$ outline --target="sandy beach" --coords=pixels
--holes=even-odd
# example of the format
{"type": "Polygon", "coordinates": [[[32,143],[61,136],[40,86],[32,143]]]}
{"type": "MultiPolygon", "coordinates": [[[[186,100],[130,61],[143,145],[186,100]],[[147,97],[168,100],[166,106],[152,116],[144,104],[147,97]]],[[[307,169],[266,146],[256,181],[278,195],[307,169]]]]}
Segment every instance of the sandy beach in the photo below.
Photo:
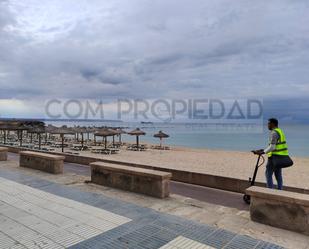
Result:
{"type": "MultiPolygon", "coordinates": [[[[257,157],[249,152],[227,151],[220,150],[194,149],[182,147],[174,147],[167,151],[163,151],[150,149],[146,151],[129,151],[124,148],[117,154],[109,155],[95,154],[88,151],[78,152],[82,155],[128,162],[144,164],[162,167],[166,168],[179,169],[194,172],[198,172],[235,178],[245,179],[245,180],[252,176],[254,169],[257,157]]],[[[284,180],[284,184],[290,186],[304,188],[309,188],[308,178],[309,172],[309,158],[292,157],[294,161],[294,166],[283,171],[284,180]]],[[[257,178],[258,181],[265,182],[265,178],[264,176],[266,161],[259,171],[257,178]]]]}

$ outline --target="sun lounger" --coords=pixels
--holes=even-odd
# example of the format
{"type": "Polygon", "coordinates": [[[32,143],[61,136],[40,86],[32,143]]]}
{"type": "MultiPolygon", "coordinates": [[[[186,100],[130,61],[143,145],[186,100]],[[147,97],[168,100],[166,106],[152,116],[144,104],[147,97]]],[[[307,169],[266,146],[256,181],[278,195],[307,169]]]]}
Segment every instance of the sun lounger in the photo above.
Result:
{"type": "Polygon", "coordinates": [[[136,144],[132,145],[129,145],[127,148],[127,150],[140,151],[144,151],[148,149],[149,148],[145,145],[141,145],[137,146],[136,144]]]}
{"type": "Polygon", "coordinates": [[[156,145],[151,147],[152,149],[161,150],[170,150],[170,147],[168,146],[162,146],[156,145]]]}

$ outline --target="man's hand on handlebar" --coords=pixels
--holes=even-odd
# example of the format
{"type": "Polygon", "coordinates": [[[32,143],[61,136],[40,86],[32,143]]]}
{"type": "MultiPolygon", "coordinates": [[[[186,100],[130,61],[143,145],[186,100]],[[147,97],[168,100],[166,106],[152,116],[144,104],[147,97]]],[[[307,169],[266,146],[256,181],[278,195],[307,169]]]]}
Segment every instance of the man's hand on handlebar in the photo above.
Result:
{"type": "Polygon", "coordinates": [[[251,151],[253,152],[253,153],[257,155],[261,155],[265,154],[264,150],[262,149],[258,150],[251,151]]]}

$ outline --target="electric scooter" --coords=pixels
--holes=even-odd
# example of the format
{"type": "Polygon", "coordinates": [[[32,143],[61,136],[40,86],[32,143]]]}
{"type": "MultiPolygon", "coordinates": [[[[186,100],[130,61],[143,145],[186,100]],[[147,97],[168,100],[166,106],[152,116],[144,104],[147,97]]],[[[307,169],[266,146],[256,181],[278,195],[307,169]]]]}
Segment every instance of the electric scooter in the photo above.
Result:
{"type": "MultiPolygon", "coordinates": [[[[259,167],[260,167],[264,164],[265,160],[266,159],[262,156],[264,155],[258,155],[258,157],[255,168],[254,173],[252,179],[250,176],[249,180],[250,186],[254,186],[255,182],[259,167]],[[261,163],[259,162],[262,161],[261,163]]],[[[243,197],[244,202],[248,204],[250,204],[250,199],[251,201],[250,195],[245,194],[243,197]]],[[[256,154],[253,150],[252,152],[255,154],[256,154]]]]}

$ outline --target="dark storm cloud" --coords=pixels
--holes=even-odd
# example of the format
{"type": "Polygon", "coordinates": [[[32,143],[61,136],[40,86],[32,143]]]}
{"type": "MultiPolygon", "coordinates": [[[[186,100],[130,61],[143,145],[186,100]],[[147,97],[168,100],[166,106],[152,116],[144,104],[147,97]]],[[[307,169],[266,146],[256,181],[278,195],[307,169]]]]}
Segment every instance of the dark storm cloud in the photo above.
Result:
{"type": "Polygon", "coordinates": [[[96,80],[104,84],[110,84],[114,85],[123,84],[127,83],[129,80],[126,76],[127,75],[122,75],[118,73],[116,68],[114,68],[113,71],[109,72],[105,70],[101,69],[102,70],[85,69],[81,69],[80,72],[83,78],[84,78],[89,81],[96,81],[96,80]]]}
{"type": "Polygon", "coordinates": [[[81,74],[85,79],[90,80],[94,78],[97,78],[100,74],[100,72],[90,69],[83,69],[79,72],[81,72],[81,74]]]}

